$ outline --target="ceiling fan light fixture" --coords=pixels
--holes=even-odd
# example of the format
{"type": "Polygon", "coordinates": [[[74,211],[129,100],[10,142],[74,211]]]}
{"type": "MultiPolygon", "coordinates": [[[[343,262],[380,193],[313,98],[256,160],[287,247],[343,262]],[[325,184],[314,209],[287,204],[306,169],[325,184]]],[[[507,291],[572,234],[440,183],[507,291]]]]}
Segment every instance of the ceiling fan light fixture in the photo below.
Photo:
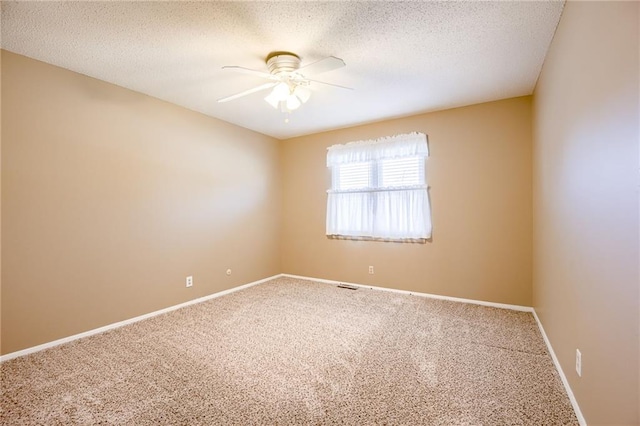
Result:
{"type": "Polygon", "coordinates": [[[280,97],[274,94],[273,90],[271,93],[264,98],[265,101],[270,104],[273,108],[278,109],[281,101],[280,97]]]}
{"type": "Polygon", "coordinates": [[[281,102],[286,102],[290,96],[291,91],[289,85],[285,82],[281,82],[276,85],[268,96],[263,99],[276,109],[278,109],[281,102]]]}
{"type": "Polygon", "coordinates": [[[289,85],[285,82],[279,82],[274,88],[272,92],[272,94],[278,98],[280,100],[286,100],[290,93],[290,90],[289,85]]]}
{"type": "Polygon", "coordinates": [[[292,111],[300,107],[301,103],[300,99],[296,96],[292,94],[288,97],[286,102],[286,106],[288,110],[292,111]]]}
{"type": "Polygon", "coordinates": [[[298,85],[293,92],[295,96],[297,96],[302,103],[306,103],[309,99],[311,95],[311,93],[309,89],[303,86],[298,85]]]}

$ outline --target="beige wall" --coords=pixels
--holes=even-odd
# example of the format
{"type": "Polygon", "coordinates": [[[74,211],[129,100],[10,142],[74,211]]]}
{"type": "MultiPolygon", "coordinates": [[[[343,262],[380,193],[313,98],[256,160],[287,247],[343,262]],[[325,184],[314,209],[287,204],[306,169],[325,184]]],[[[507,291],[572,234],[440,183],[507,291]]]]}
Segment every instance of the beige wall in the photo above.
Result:
{"type": "MultiPolygon", "coordinates": [[[[2,117],[1,108],[2,104],[1,99],[1,88],[2,84],[1,83],[2,79],[0,74],[0,354],[2,354],[2,332],[1,334],[2,326],[2,297],[1,299],[2,291],[2,253],[1,249],[2,229],[1,223],[2,223],[1,193],[2,193],[1,189],[2,175],[1,171],[2,169],[1,155],[2,149],[1,150],[2,144],[1,142],[2,140],[1,130],[2,126],[2,117]]],[[[2,56],[0,53],[0,73],[2,68],[2,56]]]]}
{"type": "Polygon", "coordinates": [[[640,361],[638,356],[639,310],[638,184],[639,132],[638,3],[590,2],[584,3],[568,2],[565,9],[534,94],[534,305],[588,424],[639,424],[638,370],[640,361]],[[574,366],[576,347],[582,351],[583,377],[577,377],[574,366]]]}
{"type": "Polygon", "coordinates": [[[284,273],[381,286],[414,291],[512,304],[531,305],[532,211],[531,144],[531,97],[512,99],[410,117],[287,140],[282,144],[283,194],[282,260],[284,273]],[[331,145],[413,131],[423,132],[428,135],[430,152],[427,167],[434,230],[432,242],[425,244],[411,244],[327,239],[325,235],[326,192],[330,184],[330,174],[326,167],[326,148],[331,145]],[[376,275],[368,275],[368,265],[374,265],[376,275]]]}
{"type": "Polygon", "coordinates": [[[56,67],[2,51],[2,321],[2,353],[8,353],[132,317],[279,273],[280,174],[279,141],[161,101],[56,67]],[[194,288],[185,288],[185,276],[194,275],[194,288]],[[224,274],[227,268],[234,269],[230,278],[224,274]]]}

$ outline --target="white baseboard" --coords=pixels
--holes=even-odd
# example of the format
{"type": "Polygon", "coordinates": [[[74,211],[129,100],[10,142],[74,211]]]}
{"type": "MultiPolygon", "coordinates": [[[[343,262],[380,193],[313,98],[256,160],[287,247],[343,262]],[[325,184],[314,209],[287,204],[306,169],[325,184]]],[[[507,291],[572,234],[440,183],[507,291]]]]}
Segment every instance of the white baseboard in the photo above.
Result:
{"type": "Polygon", "coordinates": [[[281,276],[281,274],[273,276],[249,283],[236,287],[192,300],[149,313],[94,329],[46,343],[7,354],[0,356],[0,362],[2,362],[36,352],[86,337],[101,333],[143,320],[172,311],[191,305],[199,303],[263,283],[281,276]]]}
{"type": "Polygon", "coordinates": [[[581,412],[580,408],[564,373],[558,359],[555,354],[550,342],[540,321],[534,308],[532,312],[548,349],[554,364],[558,372],[574,410],[579,423],[582,426],[587,426],[587,422],[581,412]]]}
{"type": "Polygon", "coordinates": [[[346,284],[359,287],[410,295],[456,302],[465,303],[512,310],[527,312],[533,312],[533,308],[528,306],[507,304],[469,299],[446,296],[433,294],[409,291],[354,283],[316,278],[289,274],[281,274],[281,276],[293,278],[313,281],[330,284],[346,284]]]}

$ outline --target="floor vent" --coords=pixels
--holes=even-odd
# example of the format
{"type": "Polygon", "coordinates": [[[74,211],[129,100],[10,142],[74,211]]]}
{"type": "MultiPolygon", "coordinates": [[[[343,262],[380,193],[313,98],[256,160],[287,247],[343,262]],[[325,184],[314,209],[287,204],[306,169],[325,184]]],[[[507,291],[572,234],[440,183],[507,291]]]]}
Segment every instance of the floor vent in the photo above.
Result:
{"type": "Polygon", "coordinates": [[[339,288],[340,288],[352,290],[357,290],[358,288],[358,287],[350,285],[344,284],[340,284],[336,286],[339,288]]]}

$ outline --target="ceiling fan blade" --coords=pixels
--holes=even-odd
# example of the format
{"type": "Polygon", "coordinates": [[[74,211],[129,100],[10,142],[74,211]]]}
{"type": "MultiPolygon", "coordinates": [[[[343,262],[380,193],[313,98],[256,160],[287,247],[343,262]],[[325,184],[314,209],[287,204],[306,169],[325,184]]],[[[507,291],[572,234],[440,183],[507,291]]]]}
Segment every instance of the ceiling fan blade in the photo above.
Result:
{"type": "Polygon", "coordinates": [[[217,102],[221,103],[230,101],[253,93],[271,88],[277,85],[279,82],[270,82],[244,91],[230,96],[219,99],[217,102]]]}
{"type": "Polygon", "coordinates": [[[307,81],[320,84],[327,85],[343,89],[350,90],[355,90],[352,88],[348,87],[326,82],[316,80],[312,79],[306,79],[307,81]]]}
{"type": "Polygon", "coordinates": [[[223,66],[222,69],[234,71],[241,73],[253,75],[272,80],[277,80],[278,77],[269,73],[238,66],[223,66]]]}
{"type": "Polygon", "coordinates": [[[341,59],[333,56],[328,57],[300,68],[299,70],[306,76],[311,76],[330,71],[346,66],[345,62],[341,59]]]}

